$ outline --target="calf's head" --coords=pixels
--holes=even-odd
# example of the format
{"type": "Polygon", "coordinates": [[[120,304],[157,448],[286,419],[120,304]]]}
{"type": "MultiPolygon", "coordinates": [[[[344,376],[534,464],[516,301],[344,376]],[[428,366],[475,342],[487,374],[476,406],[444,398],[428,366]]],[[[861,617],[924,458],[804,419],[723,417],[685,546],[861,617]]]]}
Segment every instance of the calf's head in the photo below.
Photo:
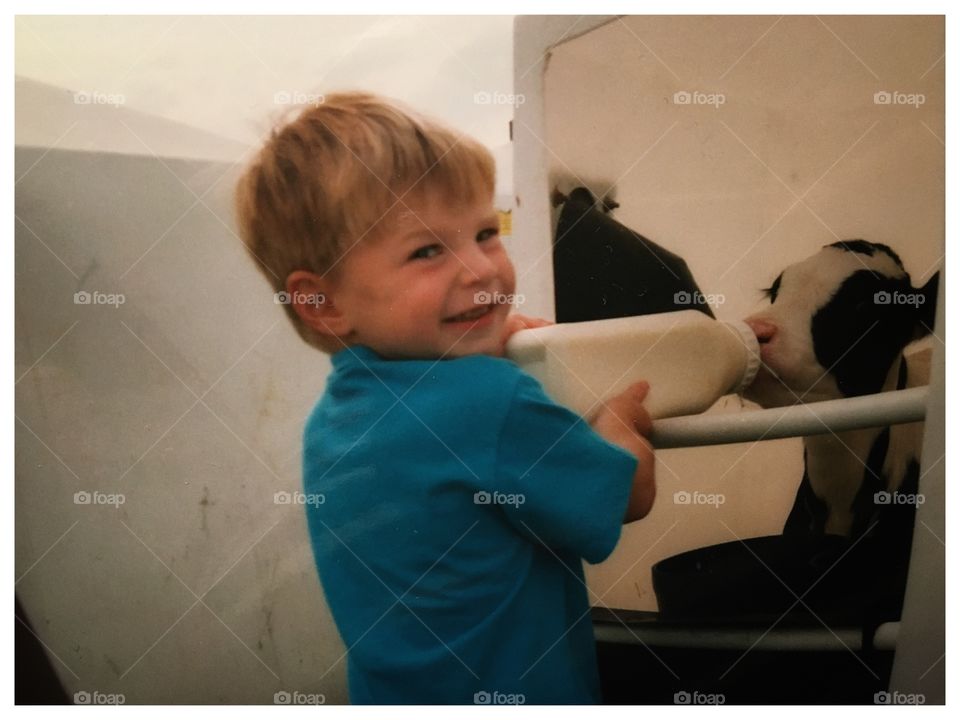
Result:
{"type": "Polygon", "coordinates": [[[898,255],[886,245],[857,240],[829,244],[809,258],[785,268],[765,291],[771,304],[746,319],[760,342],[762,366],[756,380],[744,395],[766,408],[880,392],[893,364],[907,344],[932,332],[939,272],[921,288],[915,288],[898,255]]]}

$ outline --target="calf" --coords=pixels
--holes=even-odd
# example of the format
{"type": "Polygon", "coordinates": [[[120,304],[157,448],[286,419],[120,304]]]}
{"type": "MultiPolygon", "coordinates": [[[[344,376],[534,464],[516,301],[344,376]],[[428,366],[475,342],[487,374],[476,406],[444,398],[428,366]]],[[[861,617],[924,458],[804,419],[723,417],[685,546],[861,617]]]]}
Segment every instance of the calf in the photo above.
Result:
{"type": "MultiPolygon", "coordinates": [[[[830,244],[809,258],[786,268],[765,292],[771,305],[747,319],[761,345],[762,370],[745,396],[767,408],[902,389],[928,383],[930,350],[905,357],[906,345],[932,332],[939,272],[921,288],[915,288],[898,255],[886,245],[854,240],[830,244]]],[[[902,558],[904,568],[909,554],[917,490],[923,423],[829,433],[804,438],[805,471],[783,534],[804,536],[833,535],[857,541],[866,537],[877,552],[892,560],[891,553],[902,558]]]]}

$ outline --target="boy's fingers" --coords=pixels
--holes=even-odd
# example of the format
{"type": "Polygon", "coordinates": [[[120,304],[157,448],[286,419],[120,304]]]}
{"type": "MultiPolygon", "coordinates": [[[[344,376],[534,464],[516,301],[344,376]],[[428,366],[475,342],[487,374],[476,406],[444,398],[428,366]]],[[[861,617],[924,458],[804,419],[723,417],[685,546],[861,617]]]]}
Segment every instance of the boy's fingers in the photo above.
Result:
{"type": "Polygon", "coordinates": [[[652,420],[644,408],[641,408],[640,412],[634,421],[634,425],[639,433],[644,436],[649,436],[652,430],[652,420]]]}
{"type": "Polygon", "coordinates": [[[540,318],[536,318],[517,314],[515,316],[520,322],[523,327],[529,329],[544,327],[553,324],[549,321],[540,318]]]}
{"type": "Polygon", "coordinates": [[[641,401],[645,399],[649,391],[650,387],[648,381],[640,381],[633,384],[627,389],[629,390],[637,400],[641,401]]]}
{"type": "Polygon", "coordinates": [[[600,405],[609,404],[620,410],[624,410],[629,408],[628,412],[633,415],[638,404],[642,404],[649,390],[649,385],[646,381],[642,381],[629,386],[615,395],[606,398],[600,405]]]}
{"type": "Polygon", "coordinates": [[[640,381],[629,386],[623,394],[629,402],[628,418],[637,432],[645,436],[651,432],[652,426],[652,421],[643,403],[649,391],[649,383],[645,381],[640,381]]]}

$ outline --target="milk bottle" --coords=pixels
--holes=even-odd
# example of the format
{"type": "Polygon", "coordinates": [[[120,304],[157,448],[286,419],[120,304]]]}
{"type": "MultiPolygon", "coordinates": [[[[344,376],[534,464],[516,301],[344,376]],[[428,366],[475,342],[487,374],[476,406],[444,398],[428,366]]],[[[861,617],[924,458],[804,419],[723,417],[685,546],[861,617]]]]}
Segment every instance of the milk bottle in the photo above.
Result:
{"type": "Polygon", "coordinates": [[[547,394],[555,401],[582,415],[596,408],[599,401],[620,392],[639,380],[647,380],[651,387],[644,403],[652,419],[699,413],[707,409],[723,395],[742,392],[753,380],[760,363],[758,342],[752,330],[743,322],[719,322],[695,309],[660,314],[561,324],[520,331],[512,335],[506,347],[506,356],[541,382],[547,394]]]}

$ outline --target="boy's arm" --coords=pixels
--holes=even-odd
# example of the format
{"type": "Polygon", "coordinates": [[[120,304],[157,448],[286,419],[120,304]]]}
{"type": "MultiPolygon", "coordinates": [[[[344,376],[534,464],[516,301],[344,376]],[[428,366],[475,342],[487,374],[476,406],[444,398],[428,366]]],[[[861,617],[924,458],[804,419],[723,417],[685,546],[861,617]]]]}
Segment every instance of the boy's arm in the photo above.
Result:
{"type": "Polygon", "coordinates": [[[587,420],[549,398],[537,380],[504,364],[494,366],[515,377],[516,383],[504,420],[500,423],[493,470],[481,489],[515,497],[519,502],[501,504],[504,515],[519,532],[533,542],[556,548],[571,550],[590,563],[599,563],[609,556],[621,536],[621,522],[639,517],[650,509],[652,482],[646,481],[652,463],[643,463],[639,473],[637,454],[646,454],[630,437],[623,435],[624,424],[608,414],[615,412],[626,414],[625,403],[612,398],[608,401],[613,407],[597,413],[597,424],[614,442],[601,437],[587,420]],[[641,492],[631,501],[634,484],[641,492]],[[627,445],[628,449],[614,443],[618,438],[627,445]],[[635,484],[634,475],[642,480],[635,484]]]}
{"type": "MultiPolygon", "coordinates": [[[[652,507],[655,497],[654,451],[646,437],[650,434],[652,422],[642,402],[650,388],[645,381],[634,384],[624,392],[605,401],[587,420],[596,432],[607,441],[619,446],[635,456],[638,460],[626,513],[623,522],[628,523],[645,517],[652,507]]],[[[508,318],[502,334],[499,355],[503,355],[505,346],[511,335],[520,330],[541,327],[554,324],[546,320],[526,316],[513,312],[508,318]]]]}
{"type": "Polygon", "coordinates": [[[645,517],[652,507],[656,493],[653,449],[646,437],[651,431],[652,422],[642,402],[650,389],[646,382],[637,382],[622,393],[607,400],[588,418],[588,422],[598,434],[606,440],[621,447],[635,456],[638,460],[624,522],[628,523],[645,517]]]}

